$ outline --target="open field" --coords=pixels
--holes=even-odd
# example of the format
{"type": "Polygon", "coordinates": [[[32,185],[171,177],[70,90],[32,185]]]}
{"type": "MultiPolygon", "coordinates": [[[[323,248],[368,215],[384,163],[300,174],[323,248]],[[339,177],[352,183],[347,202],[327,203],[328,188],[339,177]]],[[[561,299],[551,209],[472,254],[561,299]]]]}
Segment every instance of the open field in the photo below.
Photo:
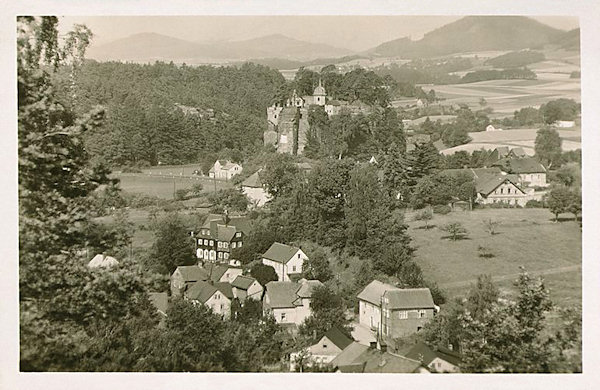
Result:
{"type": "MultiPolygon", "coordinates": [[[[538,129],[517,129],[489,132],[475,132],[469,133],[469,137],[473,140],[470,143],[442,150],[441,153],[446,155],[453,154],[458,151],[466,151],[471,153],[475,150],[485,149],[486,150],[493,150],[498,147],[507,146],[511,148],[518,147],[522,147],[527,154],[532,156],[535,154],[534,149],[535,140],[538,129]]],[[[562,140],[562,147],[563,151],[568,151],[581,149],[581,130],[578,126],[571,129],[567,129],[557,130],[562,140]]]]}
{"type": "Polygon", "coordinates": [[[195,176],[179,176],[175,175],[171,176],[144,173],[142,174],[116,174],[116,177],[120,179],[123,191],[131,193],[142,193],[166,199],[173,199],[174,192],[179,189],[186,189],[190,188],[195,184],[202,183],[205,192],[211,192],[215,190],[223,189],[232,187],[231,183],[220,180],[214,180],[207,177],[195,176]]]}
{"type": "Polygon", "coordinates": [[[453,220],[462,223],[468,231],[468,238],[454,242],[444,238],[446,234],[437,228],[423,229],[423,222],[409,222],[409,232],[417,249],[416,259],[427,278],[435,281],[452,296],[460,295],[468,290],[470,284],[481,274],[488,274],[498,281],[499,286],[509,290],[522,265],[531,274],[544,274],[553,299],[565,305],[581,305],[581,230],[578,223],[570,220],[558,223],[551,222],[552,214],[546,209],[483,209],[470,212],[464,211],[453,212],[447,215],[436,215],[430,224],[440,226],[453,220]],[[484,231],[482,220],[491,218],[501,222],[498,233],[493,236],[484,231]],[[496,257],[488,259],[478,257],[478,246],[487,246],[496,257]]]}
{"type": "Polygon", "coordinates": [[[573,99],[579,102],[581,98],[580,79],[569,79],[569,73],[554,73],[558,69],[548,68],[547,73],[540,73],[537,80],[494,80],[463,84],[439,85],[431,86],[435,89],[437,97],[445,99],[443,104],[466,104],[472,108],[480,108],[479,101],[483,97],[487,102],[487,106],[493,108],[494,112],[491,118],[512,116],[514,111],[527,106],[538,107],[542,104],[554,99],[563,98],[573,99]]]}

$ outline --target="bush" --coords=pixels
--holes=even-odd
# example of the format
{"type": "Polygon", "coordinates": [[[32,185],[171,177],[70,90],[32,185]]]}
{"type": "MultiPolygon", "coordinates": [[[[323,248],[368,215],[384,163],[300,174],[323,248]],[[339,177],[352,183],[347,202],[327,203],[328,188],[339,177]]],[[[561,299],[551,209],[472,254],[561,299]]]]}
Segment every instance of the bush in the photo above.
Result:
{"type": "Polygon", "coordinates": [[[495,255],[491,250],[489,247],[479,245],[478,248],[478,256],[484,258],[491,258],[495,257],[495,255]]]}
{"type": "Polygon", "coordinates": [[[174,196],[175,200],[183,200],[187,199],[188,191],[187,189],[178,189],[177,191],[176,189],[174,196]]]}
{"type": "Polygon", "coordinates": [[[445,215],[451,212],[451,207],[447,205],[436,205],[434,206],[433,207],[433,212],[436,214],[440,214],[445,215]]]}
{"type": "Polygon", "coordinates": [[[446,232],[450,235],[449,238],[453,241],[457,241],[463,239],[465,239],[468,233],[467,229],[459,222],[451,222],[441,227],[440,226],[440,230],[446,232]]]}
{"type": "Polygon", "coordinates": [[[544,202],[543,201],[533,200],[529,200],[526,204],[525,208],[544,208],[545,206],[544,202]]]}

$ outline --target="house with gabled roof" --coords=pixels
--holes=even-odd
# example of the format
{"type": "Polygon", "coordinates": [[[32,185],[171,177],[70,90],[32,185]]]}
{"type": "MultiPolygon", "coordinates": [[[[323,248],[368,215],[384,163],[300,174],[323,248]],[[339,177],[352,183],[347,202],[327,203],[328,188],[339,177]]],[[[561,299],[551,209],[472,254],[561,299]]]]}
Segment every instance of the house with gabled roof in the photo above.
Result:
{"type": "Polygon", "coordinates": [[[312,294],[315,287],[323,285],[319,280],[307,280],[303,279],[298,282],[285,281],[269,282],[265,287],[265,294],[263,300],[263,311],[265,315],[272,315],[278,324],[291,324],[300,325],[311,313],[310,304],[312,300],[312,294]]]}
{"type": "Polygon", "coordinates": [[[314,338],[311,345],[301,351],[292,353],[290,356],[290,371],[295,371],[299,356],[303,356],[305,360],[301,363],[306,366],[314,366],[312,365],[322,366],[328,364],[348,346],[354,341],[345,334],[337,327],[333,327],[325,333],[314,338]]]}
{"type": "Polygon", "coordinates": [[[374,280],[366,286],[357,296],[359,303],[359,322],[360,324],[378,332],[379,332],[381,321],[381,301],[384,293],[389,290],[397,290],[397,287],[376,280],[374,280]]]}
{"type": "Polygon", "coordinates": [[[239,275],[231,282],[234,297],[237,298],[242,302],[246,299],[252,299],[261,301],[264,289],[262,285],[255,279],[249,276],[239,275]]]}
{"type": "Polygon", "coordinates": [[[241,165],[227,160],[217,160],[214,164],[209,171],[209,177],[212,178],[229,180],[234,176],[241,173],[243,169],[241,165]]]}
{"type": "Polygon", "coordinates": [[[208,280],[209,276],[206,270],[196,265],[192,265],[188,266],[178,266],[170,277],[171,291],[171,296],[182,296],[188,287],[201,280],[208,280]]]}
{"type": "Polygon", "coordinates": [[[272,244],[270,248],[262,255],[262,263],[273,267],[278,277],[278,281],[283,281],[298,280],[302,274],[304,262],[308,260],[308,258],[304,252],[300,248],[276,242],[272,244]]]}
{"type": "Polygon", "coordinates": [[[408,336],[421,330],[424,325],[432,320],[438,308],[435,305],[429,288],[404,288],[400,289],[387,290],[383,293],[382,300],[382,320],[381,335],[386,339],[391,341],[398,338],[408,336]]]}
{"type": "Polygon", "coordinates": [[[206,280],[215,283],[221,282],[224,283],[231,283],[238,277],[242,275],[242,268],[237,266],[233,266],[226,264],[217,264],[207,263],[201,268],[205,270],[208,277],[206,280]]]}
{"type": "Polygon", "coordinates": [[[498,167],[503,171],[509,174],[513,174],[518,176],[520,185],[524,187],[546,187],[549,185],[546,181],[546,175],[547,171],[546,168],[533,157],[513,157],[513,155],[509,155],[509,156],[500,160],[493,164],[493,166],[498,167]]]}
{"type": "Polygon", "coordinates": [[[377,349],[354,342],[349,345],[335,358],[330,363],[336,372],[347,373],[430,373],[427,369],[420,361],[409,358],[383,350],[377,349]]]}
{"type": "Polygon", "coordinates": [[[220,282],[214,283],[206,281],[198,281],[191,286],[184,294],[184,299],[185,299],[195,304],[202,304],[210,308],[213,312],[222,316],[227,319],[231,316],[231,303],[234,297],[231,285],[228,283],[220,282]]]}
{"type": "Polygon", "coordinates": [[[439,347],[431,347],[422,342],[419,342],[406,353],[405,357],[421,362],[424,366],[428,367],[431,372],[450,373],[460,372],[461,356],[456,352],[447,348],[439,347]]]}
{"type": "Polygon", "coordinates": [[[242,247],[245,237],[247,229],[248,230],[246,218],[231,218],[218,215],[210,215],[196,234],[196,254],[197,258],[204,262],[208,261],[213,262],[228,262],[231,257],[232,250],[242,247]]]}
{"type": "Polygon", "coordinates": [[[260,170],[250,176],[241,183],[241,189],[243,193],[247,196],[250,201],[250,203],[256,207],[262,207],[266,203],[272,198],[268,192],[265,185],[261,179],[260,174],[260,170]]]}

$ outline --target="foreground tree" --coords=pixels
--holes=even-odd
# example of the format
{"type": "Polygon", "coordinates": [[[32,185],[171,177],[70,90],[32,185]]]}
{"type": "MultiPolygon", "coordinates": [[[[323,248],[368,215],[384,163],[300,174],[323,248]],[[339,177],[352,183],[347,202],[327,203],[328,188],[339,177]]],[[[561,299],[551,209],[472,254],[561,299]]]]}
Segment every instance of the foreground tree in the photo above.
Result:
{"type": "Polygon", "coordinates": [[[115,370],[115,366],[107,357],[121,356],[121,369],[128,370],[136,360],[131,333],[134,329],[152,329],[153,322],[135,325],[133,319],[151,318],[145,290],[146,280],[139,272],[126,265],[108,271],[88,269],[85,265],[86,258],[81,254],[90,238],[86,231],[93,209],[90,195],[98,186],[109,182],[106,168],[91,165],[81,138],[82,133],[101,125],[104,111],[95,109],[80,117],[67,110],[65,103],[58,100],[52,82],[52,72],[62,65],[78,66],[90,37],[86,28],[76,28],[63,46],[59,40],[56,17],[18,17],[17,55],[19,171],[19,282],[20,306],[20,369],[26,371],[115,370]]]}
{"type": "Polygon", "coordinates": [[[545,201],[550,211],[554,214],[555,218],[555,222],[558,222],[558,215],[569,211],[569,207],[573,204],[573,192],[568,188],[564,186],[557,186],[552,188],[546,197],[545,201]]]}
{"type": "Polygon", "coordinates": [[[451,222],[441,227],[440,226],[440,230],[446,232],[450,235],[449,237],[452,241],[456,241],[465,238],[468,233],[466,229],[461,223],[457,222],[451,222]]]}

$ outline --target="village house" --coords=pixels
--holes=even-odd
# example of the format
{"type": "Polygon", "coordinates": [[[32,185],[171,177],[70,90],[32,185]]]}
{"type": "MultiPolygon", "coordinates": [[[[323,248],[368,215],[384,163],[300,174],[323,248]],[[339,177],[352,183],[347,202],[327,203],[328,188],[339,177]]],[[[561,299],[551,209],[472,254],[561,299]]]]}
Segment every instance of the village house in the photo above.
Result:
{"type": "Polygon", "coordinates": [[[428,369],[419,361],[395,354],[388,351],[384,348],[377,348],[374,346],[368,346],[353,342],[344,349],[337,357],[332,360],[330,364],[336,372],[349,373],[429,373],[428,369]]]}
{"type": "Polygon", "coordinates": [[[381,301],[385,292],[389,290],[398,290],[398,288],[388,284],[383,283],[374,279],[373,281],[366,286],[357,296],[359,303],[359,324],[376,331],[380,335],[381,313],[381,301]]]}
{"type": "Polygon", "coordinates": [[[421,330],[426,323],[432,320],[437,309],[435,305],[429,288],[410,288],[408,289],[399,289],[387,290],[384,292],[381,300],[382,304],[382,336],[390,340],[411,335],[421,330]]]}
{"type": "Polygon", "coordinates": [[[170,278],[171,290],[171,296],[182,296],[188,287],[201,280],[207,280],[208,276],[207,271],[203,269],[196,265],[189,266],[178,266],[172,274],[170,278]]]}
{"type": "Polygon", "coordinates": [[[230,180],[234,176],[241,173],[243,169],[241,165],[232,162],[228,160],[217,160],[214,164],[209,171],[209,177],[212,178],[230,180]]]}
{"type": "Polygon", "coordinates": [[[230,220],[226,215],[224,219],[220,216],[210,216],[196,235],[196,254],[197,258],[203,261],[220,262],[226,262],[230,259],[232,250],[242,247],[245,234],[240,225],[246,222],[231,218],[230,220]]]}
{"type": "Polygon", "coordinates": [[[255,207],[261,207],[272,198],[268,192],[265,185],[262,181],[260,175],[260,170],[250,176],[241,183],[241,187],[242,191],[248,198],[251,204],[255,207]]]}
{"type": "Polygon", "coordinates": [[[234,298],[231,285],[228,283],[220,282],[214,283],[202,280],[193,284],[184,294],[184,299],[185,299],[195,304],[202,304],[211,309],[215,313],[222,316],[225,319],[230,318],[231,312],[231,303],[234,298]]]}
{"type": "Polygon", "coordinates": [[[407,358],[419,361],[424,365],[428,367],[431,372],[446,373],[455,373],[460,372],[461,356],[457,353],[447,348],[439,347],[433,348],[422,342],[419,342],[405,355],[407,358]]]}
{"type": "Polygon", "coordinates": [[[290,356],[290,371],[295,371],[300,356],[304,358],[303,365],[308,366],[314,366],[312,365],[322,366],[328,364],[337,356],[349,345],[354,341],[347,336],[337,327],[333,327],[324,334],[316,339],[312,345],[301,351],[292,353],[290,356]]]}
{"type": "Polygon", "coordinates": [[[450,169],[443,171],[450,174],[457,173],[464,173],[472,175],[476,194],[475,202],[484,205],[498,203],[502,203],[510,205],[517,205],[523,207],[530,200],[541,200],[543,194],[537,193],[536,195],[534,188],[527,188],[522,186],[518,175],[504,173],[499,167],[494,167],[490,168],[478,168],[450,169]]]}
{"type": "Polygon", "coordinates": [[[266,284],[266,291],[263,300],[263,311],[265,315],[272,315],[278,324],[291,324],[300,325],[311,313],[310,304],[312,300],[312,292],[316,286],[322,286],[321,282],[317,280],[307,280],[303,279],[298,282],[284,281],[273,281],[266,284]]]}
{"type": "Polygon", "coordinates": [[[255,279],[248,276],[238,275],[231,283],[233,295],[241,302],[243,302],[247,299],[251,299],[261,301],[264,289],[262,285],[255,279]]]}
{"type": "Polygon", "coordinates": [[[308,258],[304,252],[299,248],[275,242],[262,256],[262,263],[266,265],[271,266],[275,269],[279,281],[284,281],[297,280],[301,275],[303,271],[303,264],[308,258]]]}
{"type": "Polygon", "coordinates": [[[223,283],[232,283],[237,277],[242,275],[242,268],[238,266],[234,266],[226,264],[212,264],[210,263],[201,268],[201,269],[205,270],[207,277],[205,280],[210,281],[214,283],[222,282],[223,283]]]}
{"type": "Polygon", "coordinates": [[[546,181],[546,168],[533,157],[522,157],[518,158],[510,155],[507,157],[499,160],[492,166],[499,167],[504,172],[511,174],[518,175],[520,187],[546,187],[549,185],[546,181]]]}

